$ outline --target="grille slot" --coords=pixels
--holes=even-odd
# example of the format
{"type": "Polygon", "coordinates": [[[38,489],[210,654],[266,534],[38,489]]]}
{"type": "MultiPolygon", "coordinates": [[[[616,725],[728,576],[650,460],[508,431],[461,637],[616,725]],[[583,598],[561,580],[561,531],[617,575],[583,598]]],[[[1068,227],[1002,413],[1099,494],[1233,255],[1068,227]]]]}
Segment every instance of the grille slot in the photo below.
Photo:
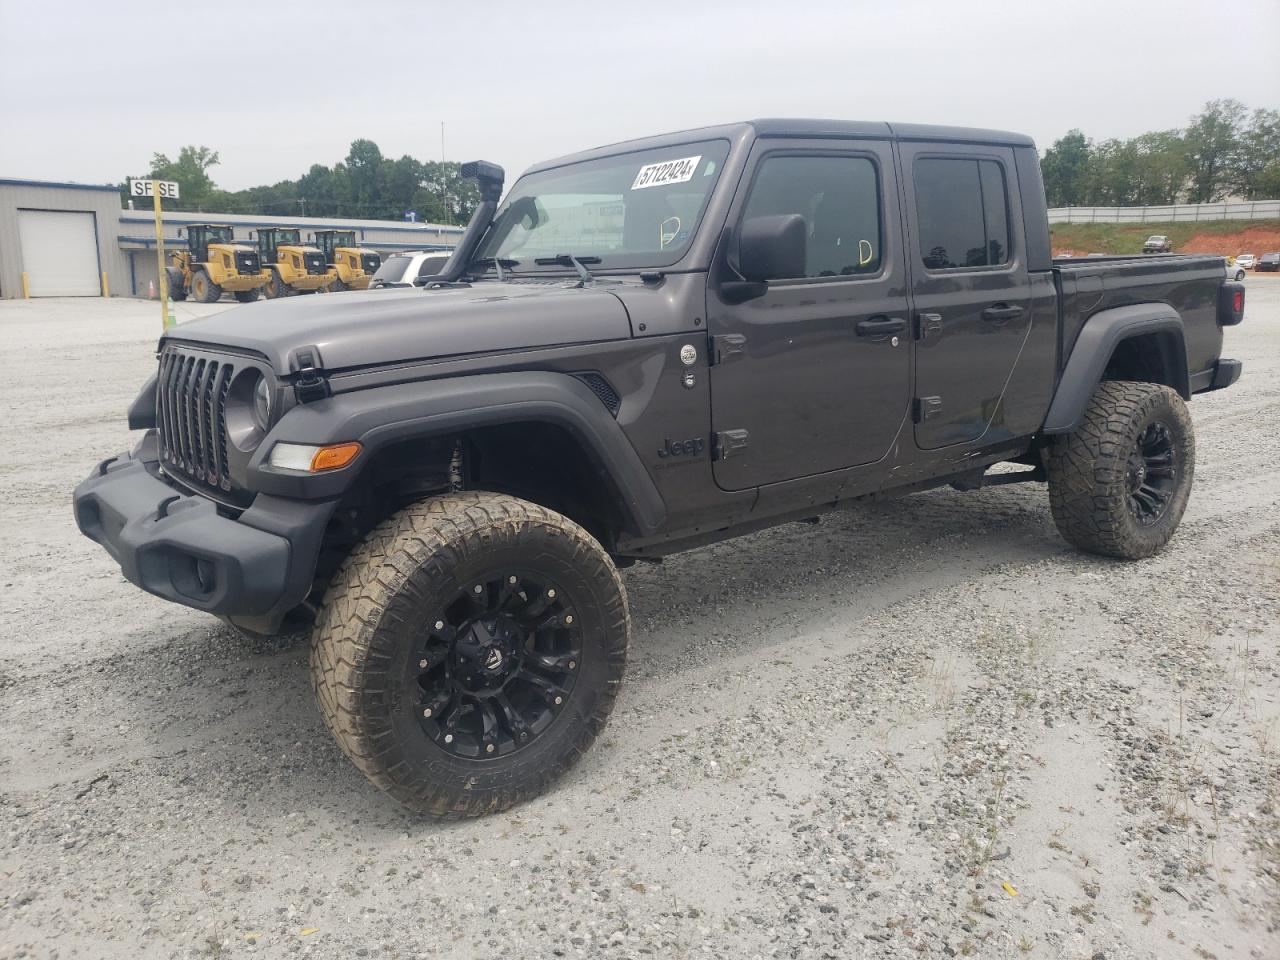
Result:
{"type": "Polygon", "coordinates": [[[232,381],[237,371],[236,363],[228,358],[210,356],[170,346],[161,354],[157,385],[157,431],[161,460],[166,469],[198,484],[217,490],[230,491],[232,487],[229,470],[225,408],[232,381]]]}

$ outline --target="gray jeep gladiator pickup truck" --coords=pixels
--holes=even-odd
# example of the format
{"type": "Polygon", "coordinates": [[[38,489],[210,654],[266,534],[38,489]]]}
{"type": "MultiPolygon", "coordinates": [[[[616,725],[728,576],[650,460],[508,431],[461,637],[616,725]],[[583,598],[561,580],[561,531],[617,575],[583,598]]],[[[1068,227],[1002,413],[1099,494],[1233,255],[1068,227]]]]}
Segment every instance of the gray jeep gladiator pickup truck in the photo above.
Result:
{"type": "Polygon", "coordinates": [[[876,497],[937,488],[1043,481],[1061,535],[1083,550],[1120,559],[1152,556],[1176,531],[1191,489],[1195,448],[1185,400],[1235,383],[1242,365],[1220,357],[1224,326],[1241,322],[1245,295],[1216,256],[1052,260],[1039,162],[1031,139],[1001,132],[865,122],[760,120],[617,144],[534,166],[502,198],[503,170],[481,161],[463,168],[480,182],[482,201],[443,271],[416,288],[251,304],[168,331],[158,345],[158,369],[128,411],[138,446],[98,465],[73,494],[77,522],[142,589],[265,634],[312,623],[311,678],[325,722],[345,753],[379,787],[413,809],[443,816],[483,815],[538,793],[583,753],[605,724],[623,676],[631,627],[620,567],[876,497]]]}

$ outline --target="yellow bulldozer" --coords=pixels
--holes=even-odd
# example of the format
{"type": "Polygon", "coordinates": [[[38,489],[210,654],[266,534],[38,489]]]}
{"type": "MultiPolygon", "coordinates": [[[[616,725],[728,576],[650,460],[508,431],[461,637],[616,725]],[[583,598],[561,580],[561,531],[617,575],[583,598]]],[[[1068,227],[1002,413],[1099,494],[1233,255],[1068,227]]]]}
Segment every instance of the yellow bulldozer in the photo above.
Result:
{"type": "Polygon", "coordinates": [[[379,254],[364,250],[357,244],[355,230],[328,229],[316,231],[312,238],[315,244],[324,254],[331,278],[328,289],[331,293],[350,289],[364,290],[368,288],[373,275],[382,263],[379,254]]]}
{"type": "Polygon", "coordinates": [[[263,291],[268,298],[282,297],[298,293],[313,293],[327,287],[331,280],[324,253],[316,247],[302,244],[298,228],[266,228],[255,231],[259,257],[270,276],[263,291]]]}
{"type": "Polygon", "coordinates": [[[250,302],[256,300],[269,279],[269,274],[262,268],[259,253],[248,245],[235,243],[231,225],[207,224],[190,224],[179,231],[180,237],[185,234],[188,249],[171,251],[166,269],[170,295],[175,301],[190,299],[203,303],[215,303],[224,292],[231,292],[239,302],[250,302]]]}

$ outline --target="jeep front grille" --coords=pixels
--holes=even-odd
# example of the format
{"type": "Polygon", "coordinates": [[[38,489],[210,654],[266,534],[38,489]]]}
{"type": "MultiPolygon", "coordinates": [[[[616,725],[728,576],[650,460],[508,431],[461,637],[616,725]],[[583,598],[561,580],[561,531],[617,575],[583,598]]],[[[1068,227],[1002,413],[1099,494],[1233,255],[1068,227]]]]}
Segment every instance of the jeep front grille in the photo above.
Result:
{"type": "Polygon", "coordinates": [[[157,382],[157,431],[161,461],[164,468],[198,484],[215,490],[230,491],[232,487],[228,466],[225,412],[227,396],[237,368],[234,358],[216,356],[171,345],[165,348],[161,356],[157,382]]]}

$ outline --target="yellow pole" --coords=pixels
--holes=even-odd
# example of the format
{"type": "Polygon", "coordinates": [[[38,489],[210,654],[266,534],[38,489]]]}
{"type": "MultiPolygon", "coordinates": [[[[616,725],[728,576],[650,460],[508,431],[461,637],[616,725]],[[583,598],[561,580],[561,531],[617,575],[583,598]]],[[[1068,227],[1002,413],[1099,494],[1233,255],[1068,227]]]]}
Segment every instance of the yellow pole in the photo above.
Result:
{"type": "Polygon", "coordinates": [[[162,211],[159,181],[151,181],[155,219],[158,277],[158,286],[159,298],[162,314],[162,330],[167,330],[169,326],[168,301],[168,286],[166,273],[162,224],[162,211]]]}
{"type": "Polygon", "coordinates": [[[105,299],[110,297],[109,289],[109,283],[107,271],[103,271],[101,275],[101,283],[102,295],[105,299]]]}
{"type": "Polygon", "coordinates": [[[30,299],[29,286],[29,273],[24,271],[21,275],[21,283],[24,299],[30,299]]]}

